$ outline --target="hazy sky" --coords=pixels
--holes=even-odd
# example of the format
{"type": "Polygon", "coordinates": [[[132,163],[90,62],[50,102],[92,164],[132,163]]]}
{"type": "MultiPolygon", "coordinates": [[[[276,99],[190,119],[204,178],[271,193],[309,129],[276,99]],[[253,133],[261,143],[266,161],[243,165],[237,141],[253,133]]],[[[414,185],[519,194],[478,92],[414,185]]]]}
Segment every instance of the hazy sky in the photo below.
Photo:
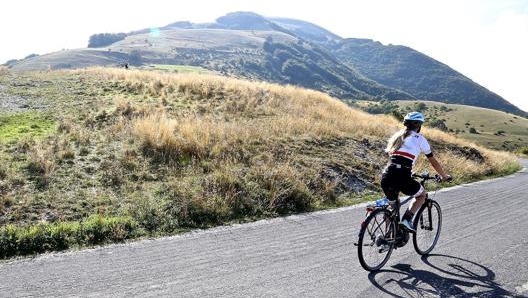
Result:
{"type": "Polygon", "coordinates": [[[32,54],[43,54],[61,50],[87,47],[89,38],[92,34],[127,32],[144,28],[163,26],[176,21],[211,22],[229,12],[250,11],[264,16],[293,18],[314,23],[342,37],[369,38],[383,43],[408,46],[448,65],[479,84],[496,93],[523,110],[528,111],[528,0],[335,0],[313,1],[261,0],[196,0],[176,1],[162,0],[92,1],[36,0],[7,0],[0,3],[0,64],[12,59],[20,59],[32,54]]]}

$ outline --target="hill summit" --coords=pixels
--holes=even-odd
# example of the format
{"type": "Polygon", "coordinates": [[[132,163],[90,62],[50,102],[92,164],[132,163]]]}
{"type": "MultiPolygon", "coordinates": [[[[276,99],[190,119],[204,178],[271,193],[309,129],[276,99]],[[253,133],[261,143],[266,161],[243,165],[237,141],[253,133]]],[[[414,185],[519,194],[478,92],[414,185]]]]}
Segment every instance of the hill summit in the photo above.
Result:
{"type": "Polygon", "coordinates": [[[159,64],[185,65],[198,66],[222,74],[247,79],[299,86],[324,92],[339,99],[396,100],[414,99],[469,105],[493,109],[524,116],[528,114],[499,96],[446,65],[424,54],[405,46],[395,45],[384,45],[371,39],[343,38],[310,22],[286,18],[268,18],[252,12],[234,12],[220,17],[213,23],[194,23],[187,21],[178,21],[156,29],[141,29],[127,33],[102,33],[91,35],[87,48],[60,51],[44,55],[33,55],[21,60],[11,60],[5,64],[13,71],[76,68],[92,66],[127,65],[143,67],[159,64]]]}

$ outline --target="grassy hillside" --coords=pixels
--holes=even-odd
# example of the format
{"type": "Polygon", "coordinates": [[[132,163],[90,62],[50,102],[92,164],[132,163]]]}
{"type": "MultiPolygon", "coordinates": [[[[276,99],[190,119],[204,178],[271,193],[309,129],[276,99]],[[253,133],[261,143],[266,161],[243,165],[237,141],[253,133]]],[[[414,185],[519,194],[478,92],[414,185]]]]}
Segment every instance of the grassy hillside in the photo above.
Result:
{"type": "MultiPolygon", "coordinates": [[[[463,138],[493,149],[500,150],[516,151],[528,145],[528,119],[515,115],[495,110],[463,105],[449,104],[445,104],[434,102],[423,102],[426,108],[425,112],[431,120],[439,119],[443,121],[447,127],[449,132],[463,138]]],[[[415,101],[398,101],[397,103],[405,110],[413,110],[419,103],[415,101]]]]}
{"type": "Polygon", "coordinates": [[[429,101],[393,101],[389,102],[385,101],[380,102],[364,101],[350,101],[349,104],[356,107],[374,114],[382,114],[394,111],[402,115],[408,112],[417,110],[421,111],[425,114],[428,126],[434,125],[440,123],[439,128],[443,127],[444,131],[452,135],[462,138],[491,149],[517,152],[528,150],[528,118],[521,117],[516,115],[496,110],[464,105],[452,104],[429,101]]]}
{"type": "MultiPolygon", "coordinates": [[[[132,70],[105,68],[91,68],[82,70],[14,73],[0,70],[0,137],[0,257],[102,243],[146,236],[172,234],[182,230],[347,205],[371,199],[379,195],[379,174],[386,160],[383,150],[386,138],[400,128],[400,124],[390,116],[375,116],[351,108],[341,101],[319,92],[294,87],[240,80],[208,74],[132,70]]],[[[515,156],[502,152],[496,152],[436,130],[423,129],[437,150],[439,158],[458,183],[511,173],[519,168],[515,156]]],[[[420,160],[419,169],[427,168],[424,160],[420,160]]]]}
{"type": "Polygon", "coordinates": [[[247,79],[294,85],[325,92],[336,96],[369,99],[375,97],[394,99],[415,98],[406,93],[380,84],[364,77],[351,68],[339,62],[330,52],[288,33],[283,30],[272,30],[266,26],[273,24],[260,16],[261,22],[257,27],[262,29],[240,28],[233,24],[238,29],[202,28],[191,28],[185,29],[169,26],[156,30],[143,30],[129,34],[123,39],[103,47],[66,50],[42,55],[32,55],[26,59],[10,61],[6,65],[13,71],[45,71],[49,69],[74,69],[93,66],[115,67],[127,63],[133,66],[146,66],[154,64],[198,66],[215,72],[247,79]]]}
{"type": "Polygon", "coordinates": [[[309,22],[285,18],[267,18],[251,12],[231,12],[211,23],[174,22],[160,28],[146,28],[126,33],[99,33],[91,36],[87,48],[71,49],[40,55],[32,54],[21,60],[10,60],[5,65],[13,71],[40,71],[101,66],[110,67],[129,65],[136,67],[156,64],[197,66],[220,74],[251,80],[293,85],[320,91],[340,99],[389,100],[410,100],[423,99],[484,107],[500,110],[526,117],[526,113],[496,94],[477,84],[448,66],[406,46],[383,45],[379,42],[367,39],[349,38],[344,39],[323,28],[309,22]]]}

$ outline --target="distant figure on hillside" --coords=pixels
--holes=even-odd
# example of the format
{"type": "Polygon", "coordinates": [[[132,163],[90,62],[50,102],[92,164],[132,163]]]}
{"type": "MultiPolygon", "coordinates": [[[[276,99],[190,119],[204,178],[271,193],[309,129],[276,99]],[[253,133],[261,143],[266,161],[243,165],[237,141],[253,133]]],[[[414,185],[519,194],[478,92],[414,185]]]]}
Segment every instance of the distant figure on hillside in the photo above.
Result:
{"type": "Polygon", "coordinates": [[[125,69],[128,69],[129,68],[128,63],[125,63],[124,65],[125,69]]]}
{"type": "Polygon", "coordinates": [[[416,232],[412,222],[412,218],[424,202],[427,193],[421,184],[412,178],[412,168],[421,153],[424,153],[433,167],[440,176],[442,180],[451,180],[451,176],[446,173],[443,168],[433,155],[433,151],[425,137],[419,133],[422,125],[425,121],[423,114],[419,112],[412,112],[405,115],[403,124],[405,128],[395,133],[389,140],[385,150],[389,155],[390,160],[383,172],[381,180],[381,186],[388,200],[393,202],[397,200],[400,192],[414,197],[409,207],[403,216],[401,223],[411,232],[416,232]]]}

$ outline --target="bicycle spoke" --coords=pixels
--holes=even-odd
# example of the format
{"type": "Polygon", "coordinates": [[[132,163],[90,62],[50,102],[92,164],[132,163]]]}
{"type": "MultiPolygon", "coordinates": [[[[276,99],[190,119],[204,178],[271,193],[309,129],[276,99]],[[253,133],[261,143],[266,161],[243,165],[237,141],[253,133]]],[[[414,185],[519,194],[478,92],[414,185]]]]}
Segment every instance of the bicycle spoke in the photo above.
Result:
{"type": "Polygon", "coordinates": [[[360,237],[358,245],[358,256],[361,264],[365,269],[370,271],[379,269],[386,263],[390,256],[393,247],[387,236],[392,237],[393,233],[391,229],[391,225],[387,219],[390,212],[385,210],[376,210],[366,219],[361,231],[360,232],[360,237]]]}
{"type": "Polygon", "coordinates": [[[432,201],[425,205],[416,213],[415,226],[417,227],[417,231],[413,236],[413,244],[416,251],[420,254],[428,254],[435,246],[438,240],[441,231],[442,217],[441,210],[439,205],[436,201],[432,201]]]}

